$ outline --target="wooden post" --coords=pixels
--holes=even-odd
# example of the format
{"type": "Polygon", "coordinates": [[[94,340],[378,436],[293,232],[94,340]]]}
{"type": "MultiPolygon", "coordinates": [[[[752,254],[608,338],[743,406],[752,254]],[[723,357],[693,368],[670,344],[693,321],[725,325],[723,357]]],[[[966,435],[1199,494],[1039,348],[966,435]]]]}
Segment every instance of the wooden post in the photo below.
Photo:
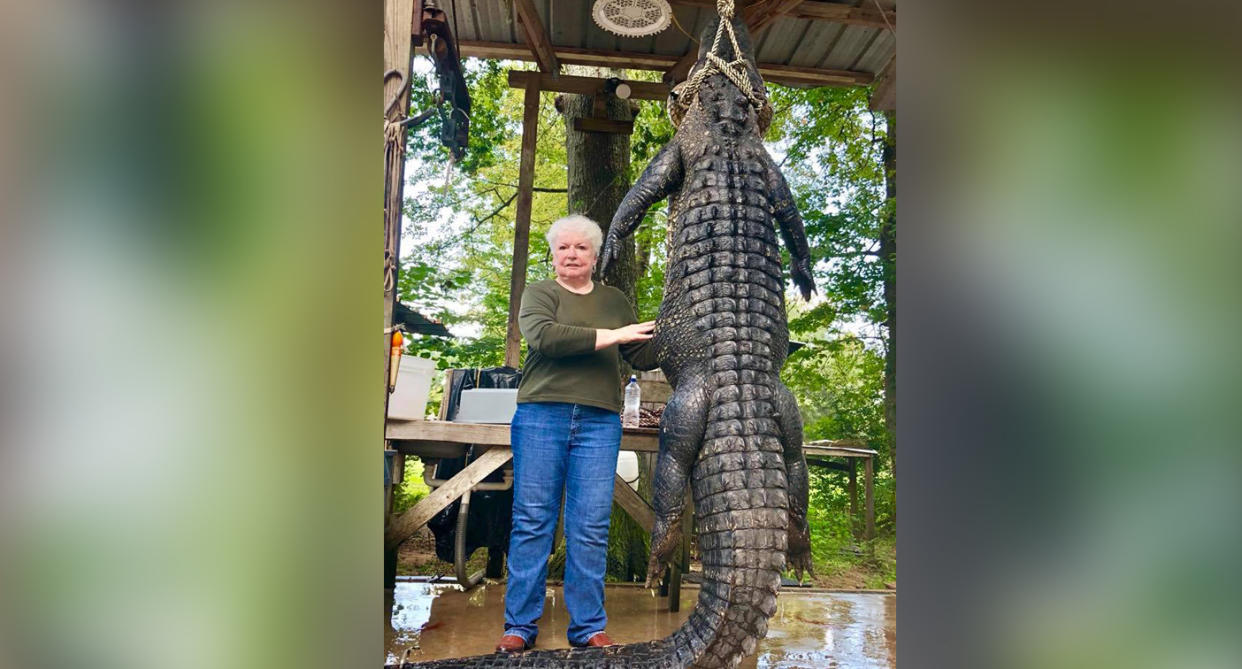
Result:
{"type": "Polygon", "coordinates": [[[537,78],[528,79],[525,89],[523,129],[516,211],[513,260],[511,274],[509,311],[505,355],[505,365],[516,369],[520,364],[521,336],[517,321],[522,294],[525,288],[529,251],[529,229],[532,203],[539,104],[539,87],[537,78]]]}
{"type": "Polygon", "coordinates": [[[852,536],[857,540],[858,536],[857,484],[856,458],[849,458],[848,485],[847,490],[849,501],[849,507],[850,527],[852,536]]]}
{"type": "MultiPolygon", "coordinates": [[[[406,137],[404,132],[400,133],[395,147],[388,146],[386,127],[385,134],[381,137],[385,155],[385,195],[383,215],[383,248],[385,252],[384,273],[383,324],[381,330],[383,364],[383,410],[380,423],[386,425],[389,394],[390,356],[391,336],[388,331],[393,326],[393,314],[398,285],[404,173],[404,162],[396,159],[404,156],[406,137]]],[[[408,83],[413,45],[412,36],[415,14],[415,0],[386,0],[384,4],[384,72],[395,70],[401,73],[401,77],[386,77],[383,83],[382,114],[387,115],[386,121],[405,118],[409,106],[408,83]],[[397,103],[391,114],[388,109],[388,101],[396,97],[397,103]]],[[[392,588],[395,584],[398,542],[384,547],[384,588],[392,588]]],[[[391,518],[390,512],[393,483],[390,479],[385,490],[384,524],[387,529],[391,518]]],[[[390,444],[381,434],[381,448],[387,450],[390,444]]]]}
{"type": "MultiPolygon", "coordinates": [[[[390,119],[405,119],[409,104],[409,87],[404,84],[408,81],[413,46],[411,33],[414,20],[414,0],[386,0],[384,30],[384,71],[396,70],[401,76],[386,77],[383,87],[383,105],[400,93],[390,119]]],[[[392,263],[399,263],[404,175],[404,163],[386,164],[386,199],[384,205],[384,237],[386,250],[390,251],[392,263]]],[[[394,268],[391,282],[385,285],[384,306],[384,328],[392,327],[394,305],[396,298],[397,272],[394,268]]],[[[390,337],[385,333],[383,341],[385,412],[387,408],[390,337]]],[[[400,133],[398,155],[403,156],[406,139],[405,133],[400,133]]],[[[388,114],[388,108],[382,112],[388,114]]]]}
{"type": "Polygon", "coordinates": [[[864,462],[865,512],[865,523],[864,538],[869,540],[875,538],[874,493],[873,457],[867,457],[864,462]]]}
{"type": "Polygon", "coordinates": [[[687,490],[686,500],[682,518],[682,539],[679,559],[673,561],[670,567],[669,602],[669,611],[674,613],[680,611],[680,594],[683,570],[689,571],[690,564],[689,547],[690,537],[693,532],[693,519],[694,515],[692,494],[687,490]]]}
{"type": "Polygon", "coordinates": [[[681,567],[678,560],[674,560],[670,563],[667,596],[668,594],[668,610],[675,613],[680,610],[681,569],[681,567]]]}

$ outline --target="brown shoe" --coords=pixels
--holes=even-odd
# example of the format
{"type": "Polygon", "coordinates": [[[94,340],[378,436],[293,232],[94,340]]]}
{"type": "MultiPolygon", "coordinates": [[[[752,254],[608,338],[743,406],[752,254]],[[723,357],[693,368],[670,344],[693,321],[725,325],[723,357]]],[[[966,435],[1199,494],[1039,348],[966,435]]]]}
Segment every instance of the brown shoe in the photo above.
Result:
{"type": "Polygon", "coordinates": [[[601,631],[593,635],[583,644],[571,644],[575,647],[605,647],[616,646],[617,644],[611,640],[605,632],[601,631]]]}
{"type": "Polygon", "coordinates": [[[503,635],[496,647],[496,652],[507,653],[521,652],[530,648],[529,644],[521,636],[510,634],[503,635]]]}

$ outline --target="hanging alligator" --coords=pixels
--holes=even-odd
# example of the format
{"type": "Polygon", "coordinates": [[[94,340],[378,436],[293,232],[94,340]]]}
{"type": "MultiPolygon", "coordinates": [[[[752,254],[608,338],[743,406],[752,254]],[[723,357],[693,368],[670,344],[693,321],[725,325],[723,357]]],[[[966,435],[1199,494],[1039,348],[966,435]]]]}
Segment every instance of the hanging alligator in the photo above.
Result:
{"type": "Polygon", "coordinates": [[[699,60],[669,106],[678,130],[625,197],[612,221],[601,257],[601,269],[615,259],[620,240],[633,233],[650,207],[668,196],[673,243],[667,264],[665,290],[653,339],[662,368],[674,390],[662,417],[654,495],[655,519],[647,585],[652,587],[681,545],[680,531],[687,483],[693,494],[704,577],[698,603],[683,626],[665,639],[613,647],[540,651],[436,661],[404,667],[450,668],[513,667],[720,668],[736,666],[766,634],[784,569],[791,566],[799,578],[811,568],[809,532],[806,518],[808,487],[800,414],[792,394],[778,378],[788,347],[782,263],[774,228],[779,227],[792,259],[791,277],[805,299],[814,291],[803,224],[784,179],[760,141],[770,116],[762,81],[750,57],[745,24],[735,19],[731,36],[727,25],[705,32],[699,60]]]}

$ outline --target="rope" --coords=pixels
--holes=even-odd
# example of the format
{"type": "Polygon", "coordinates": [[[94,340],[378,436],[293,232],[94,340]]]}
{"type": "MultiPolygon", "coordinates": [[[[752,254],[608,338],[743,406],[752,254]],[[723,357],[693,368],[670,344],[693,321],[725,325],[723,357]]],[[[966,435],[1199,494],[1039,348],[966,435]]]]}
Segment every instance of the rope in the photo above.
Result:
{"type": "Polygon", "coordinates": [[[404,162],[404,144],[401,140],[405,130],[404,119],[405,113],[397,107],[406,87],[407,81],[403,73],[396,69],[385,72],[384,81],[393,76],[399,77],[400,84],[385,108],[385,117],[383,131],[385,143],[385,183],[384,204],[385,226],[387,234],[385,240],[383,285],[385,293],[392,291],[396,286],[397,263],[395,251],[400,230],[401,212],[400,202],[395,201],[391,180],[392,170],[400,170],[404,162]]]}
{"type": "Polygon", "coordinates": [[[720,19],[711,48],[704,58],[704,65],[687,80],[673,88],[673,102],[669,112],[675,126],[679,126],[686,113],[697,98],[702,83],[712,74],[719,73],[727,77],[749,100],[756,112],[760,133],[766,132],[772,118],[772,108],[762,87],[757,90],[752,86],[748,73],[748,63],[738,43],[732,23],[734,12],[733,0],[717,0],[716,6],[720,19]],[[723,35],[728,36],[734,60],[726,61],[718,55],[723,35]]]}
{"type": "Polygon", "coordinates": [[[873,0],[873,4],[874,4],[890,33],[895,36],[895,30],[892,25],[887,16],[887,12],[881,6],[877,0],[873,0]]]}

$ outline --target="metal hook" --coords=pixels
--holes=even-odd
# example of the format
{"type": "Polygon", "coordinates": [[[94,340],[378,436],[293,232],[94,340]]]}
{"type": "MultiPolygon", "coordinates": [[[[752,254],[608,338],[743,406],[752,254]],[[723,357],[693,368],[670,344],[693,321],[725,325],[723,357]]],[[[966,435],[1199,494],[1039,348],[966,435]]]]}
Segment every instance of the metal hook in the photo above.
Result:
{"type": "Polygon", "coordinates": [[[390,99],[385,108],[385,118],[387,118],[392,114],[393,110],[399,102],[402,95],[407,84],[407,81],[404,73],[396,69],[391,69],[384,73],[384,84],[391,77],[395,75],[401,80],[398,88],[390,99]]]}

